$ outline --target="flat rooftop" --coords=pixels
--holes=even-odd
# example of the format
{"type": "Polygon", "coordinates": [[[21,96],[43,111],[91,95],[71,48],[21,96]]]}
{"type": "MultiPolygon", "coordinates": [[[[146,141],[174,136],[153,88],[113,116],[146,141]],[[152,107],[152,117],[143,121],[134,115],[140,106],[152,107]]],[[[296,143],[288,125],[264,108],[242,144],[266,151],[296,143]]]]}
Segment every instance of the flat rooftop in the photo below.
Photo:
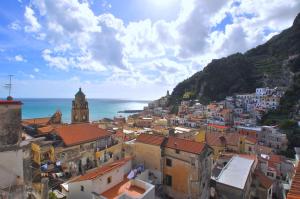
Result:
{"type": "Polygon", "coordinates": [[[103,196],[107,198],[108,199],[115,199],[119,198],[119,196],[125,193],[129,196],[133,198],[137,198],[144,194],[145,192],[145,190],[141,188],[134,185],[131,185],[131,182],[126,178],[128,177],[124,177],[124,180],[115,186],[108,190],[102,193],[101,196],[103,196]]]}
{"type": "Polygon", "coordinates": [[[218,177],[214,178],[217,182],[241,189],[244,189],[245,184],[251,171],[251,168],[254,162],[254,160],[241,157],[237,156],[235,156],[231,158],[231,159],[222,170],[218,177]]]}
{"type": "Polygon", "coordinates": [[[241,126],[237,126],[238,129],[250,130],[255,131],[261,131],[262,129],[262,128],[258,126],[254,127],[241,126]]]}

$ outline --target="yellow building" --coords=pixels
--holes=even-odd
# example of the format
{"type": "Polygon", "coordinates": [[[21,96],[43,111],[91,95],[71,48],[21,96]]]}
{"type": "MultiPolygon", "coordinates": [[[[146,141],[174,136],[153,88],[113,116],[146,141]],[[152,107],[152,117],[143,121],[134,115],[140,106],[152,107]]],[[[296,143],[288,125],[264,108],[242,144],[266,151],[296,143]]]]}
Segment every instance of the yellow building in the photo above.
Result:
{"type": "Polygon", "coordinates": [[[31,145],[33,158],[33,162],[39,165],[40,165],[45,162],[55,162],[55,153],[54,148],[51,143],[53,142],[42,141],[38,141],[40,142],[32,143],[31,145]]]}
{"type": "Polygon", "coordinates": [[[211,158],[212,150],[207,144],[171,136],[167,137],[151,134],[140,134],[137,138],[133,145],[136,164],[144,164],[145,168],[150,170],[150,172],[156,176],[156,182],[154,179],[154,183],[163,184],[164,193],[175,199],[187,198],[204,199],[209,198],[209,182],[211,174],[211,158]],[[161,176],[160,183],[158,180],[160,175],[161,176]]]}
{"type": "Polygon", "coordinates": [[[155,183],[161,184],[162,182],[162,168],[163,164],[162,151],[162,145],[165,139],[165,136],[155,135],[146,134],[142,134],[137,137],[135,144],[134,142],[134,151],[135,163],[138,164],[143,164],[145,167],[147,169],[154,174],[155,178],[155,183]]]}
{"type": "Polygon", "coordinates": [[[206,144],[193,141],[181,138],[169,137],[165,145],[164,152],[164,163],[163,167],[164,181],[164,189],[167,194],[171,197],[176,199],[183,198],[198,198],[202,199],[209,198],[209,182],[211,174],[211,154],[212,150],[206,144]]]}
{"type": "Polygon", "coordinates": [[[199,143],[204,142],[205,142],[205,131],[203,128],[202,130],[198,130],[200,131],[196,133],[194,139],[196,142],[201,142],[199,143]]]}

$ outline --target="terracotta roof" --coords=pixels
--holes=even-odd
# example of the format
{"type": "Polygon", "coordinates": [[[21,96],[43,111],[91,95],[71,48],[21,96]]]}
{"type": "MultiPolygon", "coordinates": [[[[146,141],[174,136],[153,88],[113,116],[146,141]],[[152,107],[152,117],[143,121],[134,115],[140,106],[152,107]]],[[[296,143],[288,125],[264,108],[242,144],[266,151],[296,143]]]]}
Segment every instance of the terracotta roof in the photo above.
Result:
{"type": "Polygon", "coordinates": [[[78,124],[62,125],[55,128],[55,132],[60,136],[65,144],[65,145],[70,146],[83,143],[94,141],[100,138],[108,137],[112,134],[107,131],[108,130],[102,129],[100,128],[95,125],[87,123],[81,123],[83,124],[78,124]]]}
{"type": "Polygon", "coordinates": [[[145,189],[142,188],[134,185],[131,182],[127,177],[128,176],[124,176],[123,181],[111,188],[102,193],[99,194],[107,199],[118,199],[123,197],[121,195],[125,193],[131,197],[126,197],[129,198],[139,198],[145,193],[145,189]]]}
{"type": "Polygon", "coordinates": [[[271,179],[264,175],[261,171],[257,170],[255,170],[254,175],[258,178],[258,182],[259,182],[261,186],[267,189],[268,189],[272,186],[273,182],[271,179]]]}
{"type": "Polygon", "coordinates": [[[298,166],[296,170],[296,173],[292,181],[291,189],[289,191],[287,195],[287,199],[300,199],[300,164],[298,164],[298,166]]]}
{"type": "Polygon", "coordinates": [[[230,133],[226,134],[215,132],[211,132],[213,133],[206,133],[206,143],[211,146],[219,146],[221,147],[226,145],[230,145],[237,146],[239,142],[240,138],[240,135],[235,133],[230,133]]]}
{"type": "Polygon", "coordinates": [[[270,155],[269,162],[274,162],[272,163],[278,164],[285,160],[285,158],[284,157],[280,155],[277,155],[273,154],[275,155],[270,155]]]}
{"type": "Polygon", "coordinates": [[[6,105],[22,105],[22,102],[21,101],[7,100],[0,100],[0,104],[3,105],[1,104],[6,105]]]}
{"type": "Polygon", "coordinates": [[[78,177],[71,181],[71,182],[75,182],[88,180],[92,180],[105,174],[118,168],[119,168],[124,165],[129,161],[131,160],[131,156],[130,158],[126,158],[121,160],[116,161],[98,168],[92,170],[87,172],[87,173],[83,175],[78,177]]]}
{"type": "Polygon", "coordinates": [[[167,141],[166,146],[166,148],[178,149],[182,151],[188,152],[190,153],[199,154],[203,151],[205,144],[203,143],[201,143],[190,140],[179,138],[175,138],[177,137],[170,136],[167,141]]]}
{"type": "Polygon", "coordinates": [[[49,122],[51,118],[52,117],[47,117],[43,118],[37,118],[27,119],[23,119],[22,122],[24,125],[47,125],[49,122]]]}
{"type": "Polygon", "coordinates": [[[152,145],[158,145],[158,146],[162,145],[163,142],[165,138],[164,136],[155,135],[151,134],[141,134],[137,137],[136,142],[139,142],[152,145]]]}
{"type": "Polygon", "coordinates": [[[208,124],[209,127],[211,127],[219,129],[229,129],[229,126],[220,125],[212,124],[208,124]]]}
{"type": "Polygon", "coordinates": [[[38,128],[38,132],[41,134],[46,134],[50,133],[55,129],[50,125],[47,126],[38,128]]]}

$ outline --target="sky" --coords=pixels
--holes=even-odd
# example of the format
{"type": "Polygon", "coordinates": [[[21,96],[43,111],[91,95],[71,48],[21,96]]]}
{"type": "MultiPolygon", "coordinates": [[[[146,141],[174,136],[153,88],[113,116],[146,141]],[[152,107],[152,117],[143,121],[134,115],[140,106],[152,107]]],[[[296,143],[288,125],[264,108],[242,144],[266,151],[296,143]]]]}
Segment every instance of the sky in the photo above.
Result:
{"type": "Polygon", "coordinates": [[[3,86],[7,83],[9,74],[14,75],[13,80],[12,96],[19,98],[72,98],[80,86],[88,98],[106,98],[150,100],[158,98],[166,94],[167,90],[171,90],[180,82],[202,69],[213,59],[220,58],[238,52],[242,53],[253,47],[262,44],[273,36],[292,25],[293,21],[300,9],[300,0],[294,0],[158,0],[10,0],[0,2],[0,97],[6,97],[8,92],[3,86]]]}

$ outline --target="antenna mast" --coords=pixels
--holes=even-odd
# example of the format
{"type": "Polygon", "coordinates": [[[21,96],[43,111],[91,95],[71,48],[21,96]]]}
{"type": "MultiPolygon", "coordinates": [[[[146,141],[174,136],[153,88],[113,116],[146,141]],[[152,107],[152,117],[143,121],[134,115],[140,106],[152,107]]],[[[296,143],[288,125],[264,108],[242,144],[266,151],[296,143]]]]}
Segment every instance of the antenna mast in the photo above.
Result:
{"type": "Polygon", "coordinates": [[[9,96],[8,94],[9,98],[11,95],[12,83],[12,79],[13,75],[8,75],[9,77],[9,83],[7,84],[5,84],[5,86],[8,90],[9,92],[9,96]]]}

